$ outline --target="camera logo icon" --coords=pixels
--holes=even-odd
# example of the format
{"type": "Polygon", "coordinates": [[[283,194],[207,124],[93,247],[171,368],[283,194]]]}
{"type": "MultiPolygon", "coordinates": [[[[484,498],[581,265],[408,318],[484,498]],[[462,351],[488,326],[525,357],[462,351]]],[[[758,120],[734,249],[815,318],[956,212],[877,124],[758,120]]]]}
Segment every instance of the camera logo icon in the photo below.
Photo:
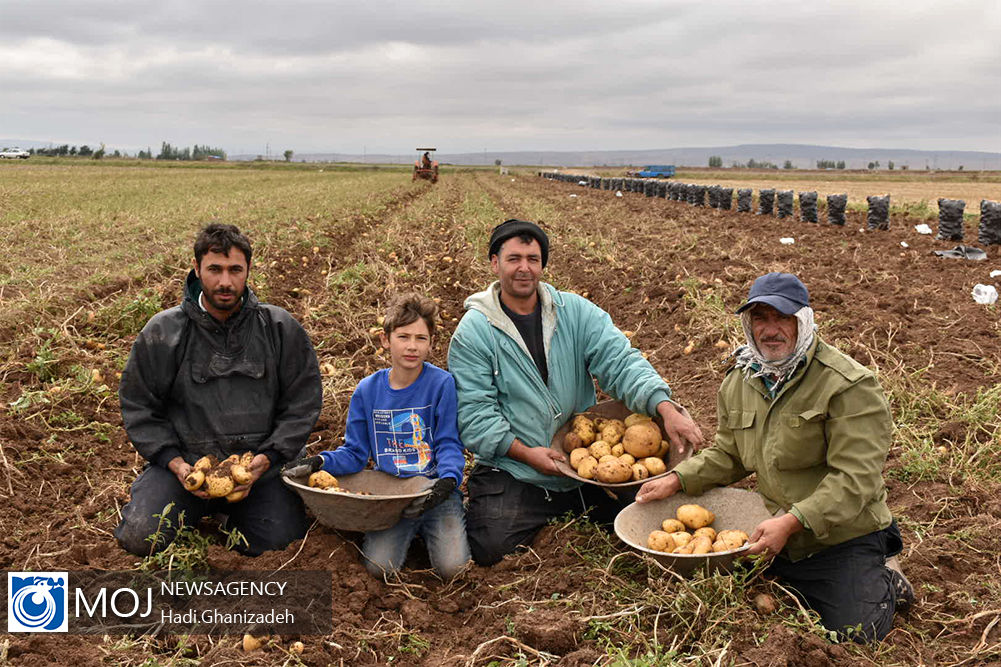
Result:
{"type": "Polygon", "coordinates": [[[68,586],[68,572],[8,572],[8,632],[67,632],[68,626],[67,612],[68,586]]]}

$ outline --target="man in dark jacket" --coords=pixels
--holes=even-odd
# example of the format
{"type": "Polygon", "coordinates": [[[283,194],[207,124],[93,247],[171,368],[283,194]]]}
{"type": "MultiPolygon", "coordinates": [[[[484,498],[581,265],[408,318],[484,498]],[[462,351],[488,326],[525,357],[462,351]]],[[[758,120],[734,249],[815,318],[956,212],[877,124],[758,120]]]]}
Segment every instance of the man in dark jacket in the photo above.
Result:
{"type": "Polygon", "coordinates": [[[187,278],[183,304],[154,315],[137,337],[121,380],[119,393],[124,425],[135,448],[149,463],[131,487],[131,501],[122,509],[122,520],[115,533],[124,550],[143,557],[169,546],[182,523],[192,526],[207,514],[227,514],[229,527],[238,529],[247,542],[236,547],[249,556],[283,547],[304,535],[308,526],[301,500],[282,484],[278,472],[282,464],[299,456],[322,408],[322,391],[316,354],[304,329],[285,309],[260,303],[246,284],[252,256],[249,240],[233,225],[211,224],[195,240],[193,267],[187,278]],[[182,484],[197,459],[210,454],[220,459],[250,451],[255,455],[250,466],[251,482],[236,487],[233,493],[248,492],[243,500],[210,499],[203,490],[189,491],[182,484]]]}

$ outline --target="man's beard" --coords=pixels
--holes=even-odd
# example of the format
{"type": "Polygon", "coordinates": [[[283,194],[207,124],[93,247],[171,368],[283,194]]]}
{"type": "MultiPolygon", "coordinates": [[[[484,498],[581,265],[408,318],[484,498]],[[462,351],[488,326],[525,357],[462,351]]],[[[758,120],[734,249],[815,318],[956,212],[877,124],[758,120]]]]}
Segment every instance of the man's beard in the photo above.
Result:
{"type": "Polygon", "coordinates": [[[231,290],[230,291],[220,292],[218,291],[212,294],[207,292],[203,292],[204,295],[209,304],[215,309],[223,311],[230,311],[239,307],[242,302],[243,292],[238,293],[231,290]],[[215,293],[224,294],[233,294],[235,298],[228,304],[218,302],[213,297],[215,293]]]}

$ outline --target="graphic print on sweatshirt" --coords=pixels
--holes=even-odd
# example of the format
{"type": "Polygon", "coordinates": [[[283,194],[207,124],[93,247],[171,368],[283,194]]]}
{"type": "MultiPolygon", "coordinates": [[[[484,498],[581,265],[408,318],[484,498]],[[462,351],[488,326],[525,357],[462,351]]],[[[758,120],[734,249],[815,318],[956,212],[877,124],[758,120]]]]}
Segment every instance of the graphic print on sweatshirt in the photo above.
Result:
{"type": "Polygon", "coordinates": [[[432,406],[392,410],[386,409],[376,409],[371,413],[379,468],[386,470],[397,469],[402,475],[426,475],[434,472],[432,457],[433,434],[427,425],[430,421],[432,406]]]}

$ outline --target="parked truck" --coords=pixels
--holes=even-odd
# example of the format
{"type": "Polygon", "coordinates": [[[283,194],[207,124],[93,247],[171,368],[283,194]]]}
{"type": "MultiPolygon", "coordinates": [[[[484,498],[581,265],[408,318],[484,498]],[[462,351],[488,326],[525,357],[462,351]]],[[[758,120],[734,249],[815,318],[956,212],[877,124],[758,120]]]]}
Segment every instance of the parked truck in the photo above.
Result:
{"type": "Polygon", "coordinates": [[[675,165],[647,165],[640,171],[627,173],[627,175],[642,178],[672,178],[675,174],[675,165]]]}

